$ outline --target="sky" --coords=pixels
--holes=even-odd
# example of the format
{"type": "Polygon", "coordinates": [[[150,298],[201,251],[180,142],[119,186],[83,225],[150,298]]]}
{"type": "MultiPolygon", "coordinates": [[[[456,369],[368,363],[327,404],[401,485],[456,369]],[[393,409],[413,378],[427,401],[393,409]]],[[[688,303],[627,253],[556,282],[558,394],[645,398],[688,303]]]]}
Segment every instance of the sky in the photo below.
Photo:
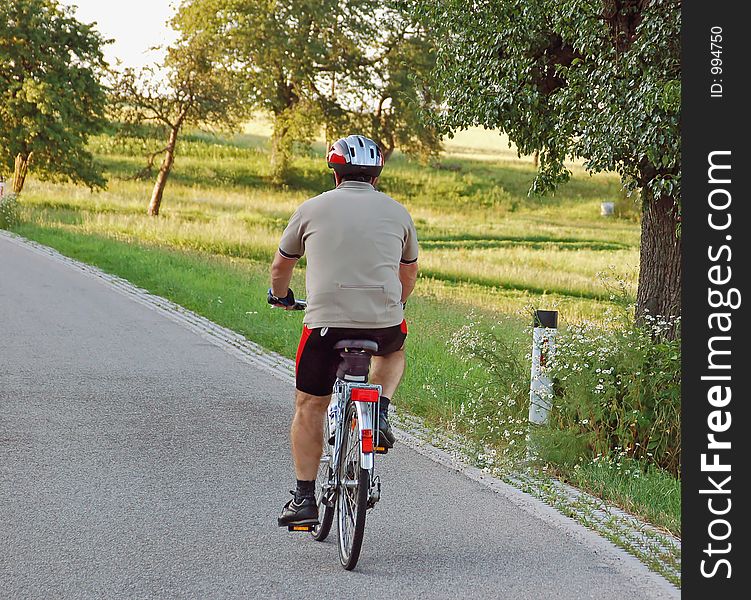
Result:
{"type": "Polygon", "coordinates": [[[172,0],[59,0],[61,4],[68,6],[77,6],[76,17],[79,21],[89,24],[96,21],[98,31],[107,39],[114,39],[113,43],[105,46],[105,57],[114,66],[117,58],[123,61],[124,66],[139,67],[162,59],[163,53],[147,51],[151,46],[168,45],[177,37],[165,22],[174,14],[175,7],[179,2],[172,0]]]}

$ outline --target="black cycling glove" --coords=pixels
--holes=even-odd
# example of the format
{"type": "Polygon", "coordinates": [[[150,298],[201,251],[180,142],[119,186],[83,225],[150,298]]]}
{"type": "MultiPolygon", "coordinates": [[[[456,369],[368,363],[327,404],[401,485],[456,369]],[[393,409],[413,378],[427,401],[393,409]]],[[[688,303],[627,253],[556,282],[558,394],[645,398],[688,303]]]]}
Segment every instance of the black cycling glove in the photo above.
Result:
{"type": "Polygon", "coordinates": [[[289,288],[286,297],[280,298],[274,295],[270,287],[269,289],[267,298],[267,302],[272,305],[277,305],[287,307],[291,307],[295,306],[295,298],[292,290],[289,288]]]}

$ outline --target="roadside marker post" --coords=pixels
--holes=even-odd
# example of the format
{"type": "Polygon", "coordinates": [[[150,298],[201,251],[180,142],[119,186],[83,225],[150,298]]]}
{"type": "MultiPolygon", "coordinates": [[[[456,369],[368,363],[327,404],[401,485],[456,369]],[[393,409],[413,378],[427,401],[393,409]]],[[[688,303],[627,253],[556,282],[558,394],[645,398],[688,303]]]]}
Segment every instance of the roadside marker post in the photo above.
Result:
{"type": "Polygon", "coordinates": [[[555,353],[555,339],[557,334],[558,318],[558,311],[536,310],[534,314],[533,328],[532,361],[530,386],[529,423],[526,438],[526,452],[528,461],[534,461],[539,455],[532,434],[532,429],[536,426],[542,426],[547,425],[549,412],[552,407],[553,387],[552,381],[543,369],[549,364],[555,353]]]}
{"type": "Polygon", "coordinates": [[[534,321],[530,391],[529,422],[538,425],[547,425],[549,412],[552,406],[553,385],[551,379],[543,370],[545,366],[549,364],[555,353],[555,342],[558,324],[558,311],[536,310],[534,314],[534,321]]]}

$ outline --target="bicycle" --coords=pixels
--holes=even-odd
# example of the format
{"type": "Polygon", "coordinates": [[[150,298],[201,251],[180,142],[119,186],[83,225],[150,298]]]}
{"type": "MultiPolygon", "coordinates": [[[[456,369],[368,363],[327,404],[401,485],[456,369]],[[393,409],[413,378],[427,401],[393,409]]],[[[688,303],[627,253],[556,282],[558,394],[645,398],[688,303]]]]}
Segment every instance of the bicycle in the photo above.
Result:
{"type": "MultiPolygon", "coordinates": [[[[331,401],[324,419],[323,451],[316,480],[316,500],[319,512],[318,524],[289,525],[287,530],[310,532],[314,540],[323,541],[328,537],[335,517],[337,522],[339,560],[346,570],[353,570],[358,562],[364,537],[366,511],[373,508],[380,499],[381,485],[379,476],[374,474],[374,454],[387,454],[388,448],[379,443],[379,410],[381,386],[367,382],[371,357],[378,349],[378,344],[372,340],[352,339],[339,341],[333,348],[340,350],[341,362],[338,368],[331,401]]],[[[305,310],[305,302],[298,299],[293,310],[305,310]]]]}

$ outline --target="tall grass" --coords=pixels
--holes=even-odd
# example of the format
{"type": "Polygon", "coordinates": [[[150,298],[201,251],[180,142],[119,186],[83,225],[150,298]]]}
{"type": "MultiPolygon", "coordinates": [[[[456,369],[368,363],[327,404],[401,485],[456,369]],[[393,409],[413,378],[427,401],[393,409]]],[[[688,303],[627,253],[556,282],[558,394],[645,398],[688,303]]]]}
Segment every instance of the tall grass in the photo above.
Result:
{"type": "MultiPolygon", "coordinates": [[[[680,341],[654,342],[655,329],[636,327],[630,320],[612,319],[609,327],[585,321],[567,325],[558,331],[556,352],[545,370],[554,382],[548,426],[529,429],[527,416],[529,403],[529,326],[521,329],[517,325],[489,320],[483,315],[470,313],[462,326],[454,332],[447,345],[450,354],[465,362],[465,373],[460,380],[440,378],[440,383],[424,385],[425,393],[448,407],[447,422],[453,429],[473,437],[485,449],[481,457],[483,466],[494,467],[525,459],[529,434],[537,457],[562,478],[647,519],[675,534],[680,535],[680,341]]],[[[657,322],[654,327],[662,330],[670,325],[657,322]]]]}
{"type": "Polygon", "coordinates": [[[0,229],[7,229],[12,227],[17,224],[19,217],[19,208],[16,194],[8,193],[0,197],[0,229]]]}

